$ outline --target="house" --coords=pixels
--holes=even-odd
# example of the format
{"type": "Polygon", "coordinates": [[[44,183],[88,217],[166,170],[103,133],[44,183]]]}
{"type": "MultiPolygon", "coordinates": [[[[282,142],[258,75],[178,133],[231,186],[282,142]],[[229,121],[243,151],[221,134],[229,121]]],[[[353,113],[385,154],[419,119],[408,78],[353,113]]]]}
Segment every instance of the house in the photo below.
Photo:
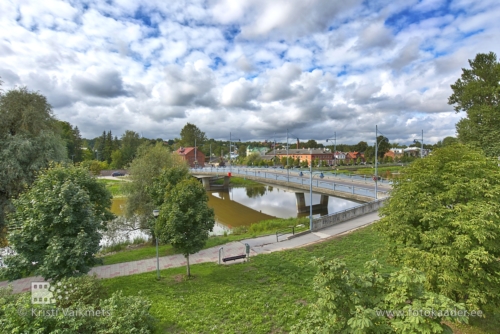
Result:
{"type": "Polygon", "coordinates": [[[387,152],[384,154],[384,158],[389,157],[393,159],[394,160],[396,160],[404,155],[404,149],[400,148],[395,148],[391,149],[387,152]]]}
{"type": "Polygon", "coordinates": [[[246,151],[247,155],[248,156],[253,153],[258,153],[262,156],[266,155],[266,154],[270,149],[267,147],[254,147],[248,146],[246,151]]]}
{"type": "Polygon", "coordinates": [[[183,160],[187,162],[190,167],[195,167],[204,166],[205,164],[205,155],[198,148],[192,147],[181,147],[173,153],[176,154],[180,156],[183,160]]]}
{"type": "Polygon", "coordinates": [[[311,161],[318,159],[320,164],[323,161],[325,161],[327,165],[332,165],[334,157],[333,152],[326,148],[316,148],[314,149],[311,148],[307,149],[289,149],[287,154],[287,149],[280,149],[276,150],[276,156],[279,158],[288,157],[291,159],[300,159],[300,161],[307,161],[309,165],[311,161]]]}
{"type": "Polygon", "coordinates": [[[347,152],[345,156],[345,162],[348,164],[356,163],[358,160],[358,158],[360,162],[365,162],[364,154],[363,153],[354,151],[355,152],[347,152]]]}

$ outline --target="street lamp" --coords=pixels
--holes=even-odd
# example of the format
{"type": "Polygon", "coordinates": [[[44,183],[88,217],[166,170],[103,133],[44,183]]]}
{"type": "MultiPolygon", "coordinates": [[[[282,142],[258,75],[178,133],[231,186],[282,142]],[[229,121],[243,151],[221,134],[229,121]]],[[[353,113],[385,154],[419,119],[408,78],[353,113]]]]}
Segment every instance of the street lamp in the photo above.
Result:
{"type": "Polygon", "coordinates": [[[157,268],[157,277],[158,281],[160,279],[159,264],[159,258],[158,239],[158,233],[156,233],[156,219],[158,218],[160,210],[153,210],[153,215],[155,218],[155,231],[156,249],[157,268]]]}
{"type": "Polygon", "coordinates": [[[329,140],[334,140],[334,150],[333,154],[334,160],[334,166],[336,166],[336,159],[335,155],[336,151],[336,132],[334,132],[334,137],[333,139],[331,138],[327,138],[326,141],[327,143],[329,140]]]}
{"type": "MultiPolygon", "coordinates": [[[[232,143],[231,145],[232,139],[231,133],[230,131],[230,136],[229,151],[229,156],[230,170],[230,174],[232,170],[231,153],[231,149],[232,143]]],[[[239,139],[234,139],[240,141],[242,140],[239,139]]]]}
{"type": "Polygon", "coordinates": [[[387,142],[388,140],[389,139],[384,136],[380,141],[377,142],[378,138],[378,127],[376,124],[375,152],[375,195],[375,199],[378,199],[378,176],[377,172],[378,164],[378,148],[379,144],[383,141],[387,142]]]}
{"type": "MultiPolygon", "coordinates": [[[[422,159],[423,157],[423,129],[422,131],[422,137],[421,144],[421,148],[420,155],[422,159]]],[[[415,139],[414,138],[414,143],[416,143],[419,141],[415,139]]]]}
{"type": "MultiPolygon", "coordinates": [[[[310,171],[308,172],[306,171],[305,173],[309,173],[310,175],[310,214],[309,218],[310,226],[310,230],[312,233],[312,220],[313,222],[312,215],[312,206],[313,208],[312,199],[312,186],[313,174],[319,174],[320,176],[320,178],[324,178],[324,176],[322,172],[318,172],[314,173],[312,171],[312,162],[311,160],[310,167],[310,171]]],[[[302,171],[298,175],[302,177],[304,175],[302,171]]]]}

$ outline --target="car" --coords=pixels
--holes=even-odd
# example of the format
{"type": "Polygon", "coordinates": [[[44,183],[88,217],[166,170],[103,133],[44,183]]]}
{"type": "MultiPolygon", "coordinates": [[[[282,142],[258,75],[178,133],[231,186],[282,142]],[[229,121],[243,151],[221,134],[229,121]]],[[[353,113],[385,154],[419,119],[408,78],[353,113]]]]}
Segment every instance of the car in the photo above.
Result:
{"type": "Polygon", "coordinates": [[[125,174],[121,172],[113,172],[111,175],[111,176],[116,177],[121,176],[125,176],[125,174]]]}

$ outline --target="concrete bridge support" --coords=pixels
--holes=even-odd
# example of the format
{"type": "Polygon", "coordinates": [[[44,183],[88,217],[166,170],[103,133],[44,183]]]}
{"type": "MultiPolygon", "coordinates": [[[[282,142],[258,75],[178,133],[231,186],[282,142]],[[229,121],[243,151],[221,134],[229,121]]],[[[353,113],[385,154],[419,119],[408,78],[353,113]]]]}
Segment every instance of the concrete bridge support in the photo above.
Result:
{"type": "Polygon", "coordinates": [[[210,190],[210,178],[205,178],[207,177],[203,178],[202,179],[202,183],[204,187],[206,190],[210,190]]]}
{"type": "MultiPolygon", "coordinates": [[[[310,207],[305,205],[305,194],[303,193],[295,193],[297,206],[297,212],[300,213],[306,213],[310,212],[310,207]]],[[[320,204],[318,204],[312,205],[313,211],[323,211],[328,210],[328,206],[329,196],[327,195],[321,195],[320,204]]]]}

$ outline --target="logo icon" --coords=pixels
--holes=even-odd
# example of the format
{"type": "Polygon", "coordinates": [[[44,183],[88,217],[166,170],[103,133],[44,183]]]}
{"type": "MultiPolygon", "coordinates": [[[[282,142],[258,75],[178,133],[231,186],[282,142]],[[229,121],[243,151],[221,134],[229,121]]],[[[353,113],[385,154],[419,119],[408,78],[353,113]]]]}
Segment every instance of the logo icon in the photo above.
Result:
{"type": "Polygon", "coordinates": [[[55,299],[53,298],[53,294],[50,288],[51,287],[50,283],[46,282],[32,282],[31,285],[31,300],[32,304],[51,304],[55,303],[55,299]]]}

